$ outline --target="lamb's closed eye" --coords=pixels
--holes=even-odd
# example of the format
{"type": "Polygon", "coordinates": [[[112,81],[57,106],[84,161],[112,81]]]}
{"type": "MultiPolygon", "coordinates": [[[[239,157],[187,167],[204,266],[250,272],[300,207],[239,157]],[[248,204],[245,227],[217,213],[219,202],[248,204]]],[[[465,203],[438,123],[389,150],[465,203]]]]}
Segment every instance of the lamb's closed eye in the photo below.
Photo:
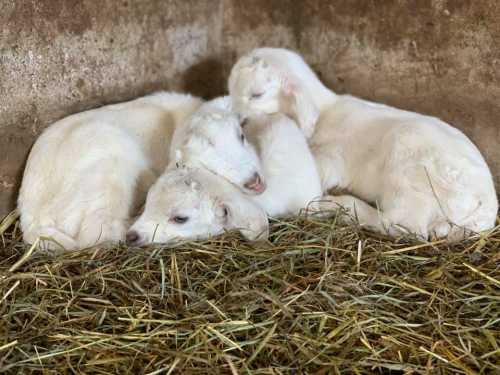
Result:
{"type": "Polygon", "coordinates": [[[182,224],[186,223],[189,219],[190,218],[186,216],[176,215],[169,220],[172,222],[178,224],[182,224]]]}

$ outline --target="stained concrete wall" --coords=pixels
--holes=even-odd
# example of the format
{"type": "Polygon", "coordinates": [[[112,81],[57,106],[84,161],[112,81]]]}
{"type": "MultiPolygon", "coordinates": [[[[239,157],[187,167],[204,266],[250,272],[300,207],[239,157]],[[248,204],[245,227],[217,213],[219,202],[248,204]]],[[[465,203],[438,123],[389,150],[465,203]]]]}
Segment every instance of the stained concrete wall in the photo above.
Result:
{"type": "Polygon", "coordinates": [[[65,115],[104,104],[128,99],[160,88],[190,91],[208,98],[222,93],[229,69],[239,55],[256,46],[281,46],[295,49],[303,54],[327,85],[339,93],[350,93],[403,108],[436,115],[464,130],[485,154],[499,184],[500,180],[500,33],[500,4],[495,0],[382,0],[309,0],[143,0],[139,1],[97,0],[78,1],[62,0],[0,0],[0,216],[11,208],[26,155],[34,139],[44,127],[65,115]]]}

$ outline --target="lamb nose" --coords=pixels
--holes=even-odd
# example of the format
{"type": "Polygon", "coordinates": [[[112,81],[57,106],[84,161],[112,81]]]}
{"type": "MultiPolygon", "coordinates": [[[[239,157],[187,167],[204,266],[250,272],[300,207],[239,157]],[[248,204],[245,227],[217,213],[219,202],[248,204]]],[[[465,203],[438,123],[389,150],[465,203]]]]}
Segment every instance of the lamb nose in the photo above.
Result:
{"type": "Polygon", "coordinates": [[[244,187],[257,193],[260,194],[265,190],[266,186],[260,175],[256,172],[252,177],[252,179],[244,184],[244,187]]]}
{"type": "Polygon", "coordinates": [[[126,235],[126,244],[129,245],[133,245],[139,242],[139,238],[140,238],[139,234],[135,231],[128,231],[126,235]]]}

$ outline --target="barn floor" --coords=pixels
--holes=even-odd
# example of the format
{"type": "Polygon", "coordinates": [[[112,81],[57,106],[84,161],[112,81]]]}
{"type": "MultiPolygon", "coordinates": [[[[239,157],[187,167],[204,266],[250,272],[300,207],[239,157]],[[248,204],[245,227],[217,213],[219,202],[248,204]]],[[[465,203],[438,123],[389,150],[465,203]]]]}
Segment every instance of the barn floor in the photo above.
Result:
{"type": "Polygon", "coordinates": [[[49,258],[35,252],[23,257],[29,249],[20,242],[20,232],[13,218],[0,226],[0,263],[0,373],[173,374],[207,373],[257,374],[500,374],[500,228],[485,236],[451,246],[443,242],[421,243],[408,240],[390,241],[356,228],[337,225],[335,220],[317,222],[302,218],[273,224],[269,243],[253,245],[241,241],[237,235],[231,233],[211,241],[187,244],[175,249],[159,247],[136,249],[122,246],[90,249],[49,258]]]}

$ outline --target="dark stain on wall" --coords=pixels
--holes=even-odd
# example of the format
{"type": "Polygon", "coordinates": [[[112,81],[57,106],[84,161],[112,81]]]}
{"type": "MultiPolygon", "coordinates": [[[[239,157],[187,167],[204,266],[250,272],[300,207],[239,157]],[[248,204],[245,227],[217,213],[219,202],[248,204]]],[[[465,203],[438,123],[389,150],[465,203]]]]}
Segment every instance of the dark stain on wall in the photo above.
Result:
{"type": "Polygon", "coordinates": [[[189,67],[183,74],[183,83],[182,90],[196,96],[206,99],[224,95],[225,89],[224,79],[220,79],[223,75],[223,65],[221,59],[207,58],[189,67]]]}

